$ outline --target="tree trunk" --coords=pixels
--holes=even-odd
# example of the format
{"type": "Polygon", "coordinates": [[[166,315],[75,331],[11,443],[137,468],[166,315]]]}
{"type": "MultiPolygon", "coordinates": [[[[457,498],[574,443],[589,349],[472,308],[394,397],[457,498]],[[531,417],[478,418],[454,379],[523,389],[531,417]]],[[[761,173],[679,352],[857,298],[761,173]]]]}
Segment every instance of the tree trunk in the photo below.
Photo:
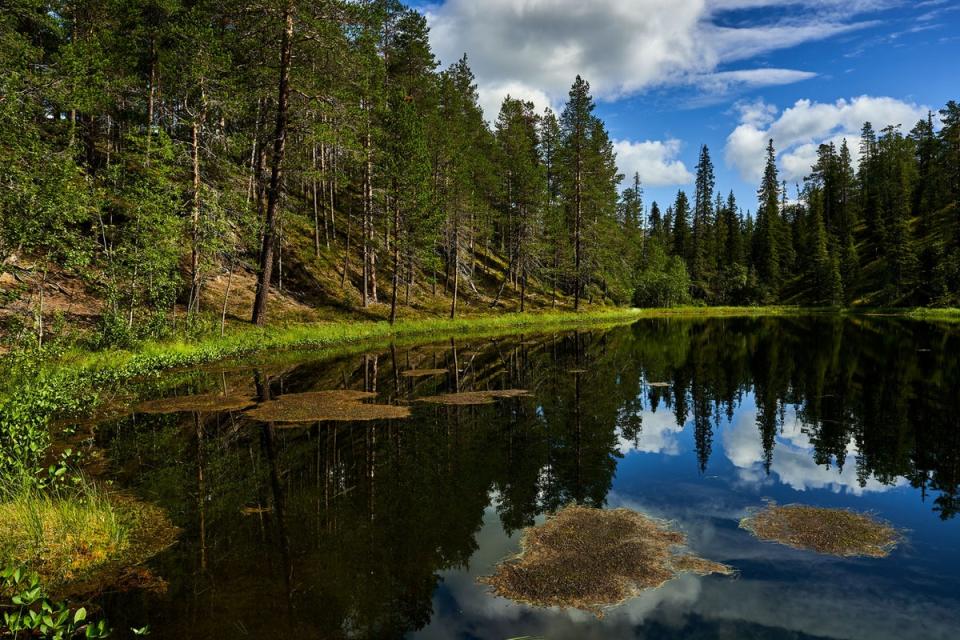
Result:
{"type": "Polygon", "coordinates": [[[225,324],[229,299],[234,271],[234,261],[231,261],[229,274],[224,296],[224,300],[222,308],[220,332],[221,339],[224,335],[225,331],[225,324]]]}
{"type": "Polygon", "coordinates": [[[199,235],[201,204],[201,185],[199,147],[199,134],[200,136],[198,117],[195,117],[191,127],[192,182],[193,193],[192,198],[191,221],[191,286],[188,304],[188,313],[192,312],[199,294],[200,270],[199,266],[200,258],[199,235]]]}
{"type": "Polygon", "coordinates": [[[345,288],[349,267],[350,245],[352,230],[352,218],[350,209],[348,207],[347,218],[347,226],[345,242],[343,270],[341,280],[341,288],[345,288]]]}
{"type": "Polygon", "coordinates": [[[399,282],[400,266],[400,243],[399,238],[400,228],[400,212],[399,199],[394,204],[394,215],[393,220],[394,232],[393,255],[393,272],[391,302],[390,321],[390,325],[394,324],[396,319],[397,299],[399,282]]]}
{"type": "Polygon", "coordinates": [[[582,214],[582,157],[581,152],[578,148],[577,157],[577,165],[575,183],[575,227],[574,231],[575,243],[575,286],[574,311],[579,310],[581,293],[581,236],[582,214]]]}
{"type": "Polygon", "coordinates": [[[268,295],[272,271],[276,217],[281,186],[282,172],[282,164],[285,148],[288,118],[289,83],[294,25],[292,4],[287,4],[284,13],[285,26],[281,42],[277,114],[271,172],[263,239],[260,255],[256,293],[252,317],[253,325],[263,325],[265,321],[268,295]]]}
{"type": "MultiPolygon", "coordinates": [[[[320,257],[320,236],[319,213],[318,181],[316,176],[317,166],[317,149],[316,144],[312,144],[312,162],[314,174],[312,178],[312,202],[314,221],[314,235],[315,253],[316,257],[320,257]]],[[[326,229],[326,217],[324,217],[324,225],[326,229]]]]}
{"type": "Polygon", "coordinates": [[[521,313],[525,311],[525,299],[527,280],[527,271],[525,267],[522,269],[521,282],[521,300],[520,309],[521,313]]]}
{"type": "Polygon", "coordinates": [[[459,229],[455,229],[454,236],[452,261],[453,273],[452,298],[450,316],[451,319],[455,319],[456,315],[457,300],[458,294],[459,272],[459,229]]]}
{"type": "Polygon", "coordinates": [[[155,102],[156,76],[156,47],[155,38],[151,38],[150,74],[148,99],[147,120],[147,136],[145,156],[145,164],[148,168],[150,164],[151,146],[152,142],[155,102]]]}

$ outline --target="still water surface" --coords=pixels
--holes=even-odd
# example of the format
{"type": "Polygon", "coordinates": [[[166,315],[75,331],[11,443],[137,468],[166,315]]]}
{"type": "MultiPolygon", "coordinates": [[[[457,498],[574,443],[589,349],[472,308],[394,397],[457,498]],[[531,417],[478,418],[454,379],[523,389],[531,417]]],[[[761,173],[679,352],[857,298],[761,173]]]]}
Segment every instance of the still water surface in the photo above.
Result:
{"type": "Polygon", "coordinates": [[[410,419],[290,425],[252,421],[241,412],[133,415],[101,424],[96,435],[118,484],[164,507],[182,531],[179,543],[150,562],[150,570],[168,583],[162,592],[137,590],[103,596],[105,611],[117,631],[150,623],[154,638],[477,638],[499,640],[527,635],[549,638],[960,638],[960,329],[894,319],[809,317],[776,319],[646,320],[629,327],[546,335],[463,340],[379,350],[328,361],[305,355],[272,362],[238,364],[166,377],[153,397],[224,391],[262,398],[333,388],[375,391],[379,402],[411,404],[410,419]],[[532,608],[495,597],[475,580],[518,549],[520,531],[572,501],[603,507],[627,507],[675,522],[697,555],[735,566],[738,577],[684,575],[598,618],[582,612],[532,608]],[[870,511],[906,531],[906,540],[886,559],[838,559],[758,541],[737,526],[740,518],[767,500],[870,511]],[[448,391],[526,388],[533,395],[482,406],[436,406],[415,399],[448,391]],[[402,375],[410,369],[444,369],[445,373],[421,377],[402,375]]]}

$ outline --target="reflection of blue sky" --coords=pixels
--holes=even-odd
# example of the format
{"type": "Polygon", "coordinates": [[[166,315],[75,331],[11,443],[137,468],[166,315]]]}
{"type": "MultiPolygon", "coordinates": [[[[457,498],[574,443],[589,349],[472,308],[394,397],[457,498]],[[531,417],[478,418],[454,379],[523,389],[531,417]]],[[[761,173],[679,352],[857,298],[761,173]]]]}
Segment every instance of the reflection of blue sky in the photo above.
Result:
{"type": "MultiPolygon", "coordinates": [[[[857,449],[853,439],[847,444],[846,457],[841,468],[835,464],[829,466],[819,465],[813,460],[814,447],[794,409],[790,408],[785,411],[784,425],[777,436],[771,468],[772,474],[781,482],[798,491],[827,488],[836,491],[848,491],[857,494],[867,491],[886,491],[896,486],[902,486],[906,482],[900,478],[895,485],[886,485],[871,477],[861,487],[855,473],[857,449]]],[[[763,451],[756,422],[756,409],[751,398],[736,413],[733,421],[720,435],[723,452],[738,470],[738,477],[746,483],[762,484],[770,481],[763,467],[763,451]]]]}
{"type": "Polygon", "coordinates": [[[754,400],[746,397],[729,424],[724,417],[714,435],[713,452],[705,474],[698,471],[691,423],[681,430],[668,408],[643,413],[643,432],[637,442],[620,442],[622,453],[607,506],[630,508],[670,520],[688,535],[689,547],[699,555],[730,564],[740,572],[738,578],[682,576],[611,611],[602,621],[582,612],[537,609],[492,596],[476,579],[491,572],[494,564],[518,550],[518,535],[507,537],[492,506],[477,537],[478,548],[467,570],[446,572],[434,600],[434,616],[427,627],[412,638],[487,638],[498,640],[526,635],[557,639],[681,637],[819,637],[873,640],[883,638],[954,639],[960,622],[960,519],[942,523],[905,481],[886,486],[871,477],[862,489],[856,480],[854,443],[849,444],[844,468],[818,466],[812,459],[812,445],[791,410],[785,413],[785,425],[777,437],[770,475],[765,474],[754,400]],[[759,541],[738,527],[738,520],[765,499],[872,511],[908,532],[908,540],[887,559],[836,559],[759,541]]]}
{"type": "MultiPolygon", "coordinates": [[[[446,572],[434,601],[434,615],[428,627],[410,637],[421,639],[478,638],[502,640],[527,634],[553,639],[577,639],[644,638],[652,628],[681,637],[699,632],[705,637],[716,637],[725,630],[735,637],[776,637],[792,631],[821,637],[873,640],[879,638],[951,638],[959,621],[955,596],[923,585],[925,573],[906,566],[884,571],[881,560],[835,560],[756,541],[735,525],[735,520],[719,520],[710,516],[676,521],[690,535],[690,544],[698,553],[727,561],[741,570],[739,578],[681,576],[614,609],[601,621],[581,611],[534,608],[491,595],[485,587],[475,582],[501,559],[517,552],[518,536],[506,537],[494,510],[488,508],[478,538],[479,547],[467,570],[446,572]]],[[[645,505],[612,496],[617,505],[644,510],[645,505]]],[[[940,577],[934,573],[928,583],[940,577]]]]}
{"type": "MultiPolygon", "coordinates": [[[[757,410],[752,396],[747,396],[735,412],[733,419],[729,424],[723,417],[723,428],[714,435],[721,447],[714,446],[714,457],[722,451],[728,461],[736,467],[736,478],[744,483],[758,486],[778,481],[797,490],[828,488],[835,491],[848,491],[855,494],[885,491],[906,483],[902,478],[892,485],[881,483],[871,476],[862,487],[855,473],[857,449],[853,439],[848,443],[846,455],[842,468],[835,464],[827,466],[817,464],[813,456],[814,446],[792,407],[785,411],[784,425],[777,435],[770,475],[763,469],[764,453],[757,425],[757,410]]],[[[621,438],[620,449],[623,453],[633,451],[674,456],[691,452],[694,445],[689,433],[692,429],[689,416],[684,427],[679,427],[675,416],[668,408],[662,407],[656,412],[645,410],[641,413],[643,429],[636,442],[621,438]]],[[[711,459],[711,467],[718,462],[711,459]]]]}

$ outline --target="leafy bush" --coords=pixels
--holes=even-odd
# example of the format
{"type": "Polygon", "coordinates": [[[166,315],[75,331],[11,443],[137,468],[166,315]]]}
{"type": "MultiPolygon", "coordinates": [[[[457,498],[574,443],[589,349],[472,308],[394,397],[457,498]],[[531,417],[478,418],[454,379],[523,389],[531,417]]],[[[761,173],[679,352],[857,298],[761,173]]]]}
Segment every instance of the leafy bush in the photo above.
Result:
{"type": "Polygon", "coordinates": [[[65,640],[75,638],[106,638],[110,632],[105,620],[90,620],[84,607],[72,609],[66,601],[52,601],[44,589],[37,574],[27,572],[20,568],[7,568],[0,572],[0,608],[3,612],[3,618],[0,624],[0,637],[12,636],[37,637],[55,640],[65,640]]]}
{"type": "Polygon", "coordinates": [[[633,298],[634,305],[640,307],[664,307],[679,306],[690,303],[691,299],[690,291],[691,281],[683,260],[676,256],[668,257],[659,245],[652,244],[646,266],[639,274],[633,298]]]}

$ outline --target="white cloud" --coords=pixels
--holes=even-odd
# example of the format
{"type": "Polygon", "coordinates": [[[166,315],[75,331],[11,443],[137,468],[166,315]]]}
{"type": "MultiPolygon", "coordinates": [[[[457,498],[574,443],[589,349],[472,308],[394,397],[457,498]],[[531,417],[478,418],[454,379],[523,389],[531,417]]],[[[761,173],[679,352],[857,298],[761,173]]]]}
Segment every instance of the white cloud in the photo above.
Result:
{"type": "Polygon", "coordinates": [[[657,86],[680,83],[717,88],[768,86],[812,78],[810,71],[787,69],[717,69],[769,52],[850,32],[874,24],[857,17],[899,0],[657,0],[483,0],[449,0],[426,8],[433,47],[443,64],[450,64],[467,52],[484,101],[487,117],[492,120],[505,92],[553,104],[563,102],[574,78],[578,73],[591,82],[596,97],[611,100],[657,86]],[[717,19],[724,11],[780,5],[803,6],[802,17],[781,17],[732,26],[717,19]]]}
{"type": "Polygon", "coordinates": [[[643,185],[656,187],[686,184],[693,180],[693,176],[682,161],[677,159],[682,143],[674,138],[664,141],[652,141],[634,142],[626,140],[614,140],[614,149],[617,155],[618,167],[630,183],[635,172],[639,174],[643,185]]]}
{"type": "Polygon", "coordinates": [[[812,72],[775,68],[759,68],[742,70],[717,72],[703,76],[698,84],[702,88],[713,93],[726,93],[733,88],[742,87],[747,88],[790,84],[814,78],[817,74],[812,72]]]}
{"type": "Polygon", "coordinates": [[[817,149],[820,144],[833,142],[838,146],[845,137],[856,163],[859,143],[859,133],[864,123],[870,121],[877,132],[889,125],[901,124],[907,130],[927,114],[928,107],[888,97],[874,97],[865,95],[849,99],[840,99],[833,103],[820,103],[805,99],[799,100],[776,117],[777,109],[760,102],[740,106],[740,123],[727,138],[725,153],[727,163],[737,169],[745,181],[758,181],[761,175],[765,161],[765,148],[768,140],[772,138],[778,154],[782,178],[788,181],[799,181],[809,174],[811,165],[815,162],[817,149]]]}

